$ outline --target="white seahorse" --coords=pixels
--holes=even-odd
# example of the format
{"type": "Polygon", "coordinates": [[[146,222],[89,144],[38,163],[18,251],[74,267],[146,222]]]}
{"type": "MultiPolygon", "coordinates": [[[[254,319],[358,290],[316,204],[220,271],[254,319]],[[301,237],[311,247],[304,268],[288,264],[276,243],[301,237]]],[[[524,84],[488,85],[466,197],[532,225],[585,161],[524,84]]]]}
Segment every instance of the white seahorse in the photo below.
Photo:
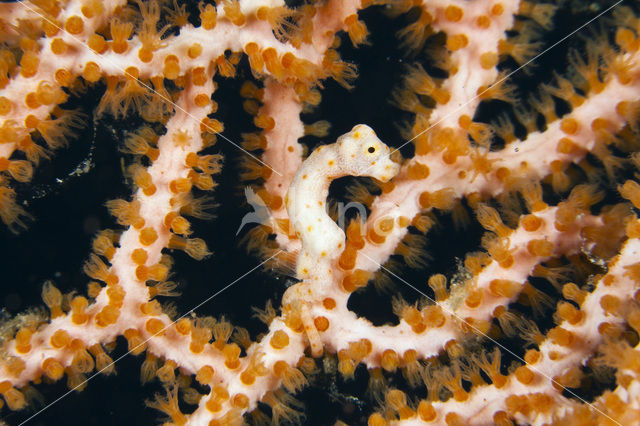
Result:
{"type": "Polygon", "coordinates": [[[339,137],[335,143],[318,147],[303,163],[293,178],[285,200],[290,221],[294,224],[296,232],[302,243],[302,247],[298,256],[296,268],[297,278],[304,281],[288,290],[285,299],[302,301],[301,314],[315,356],[323,351],[320,340],[303,301],[308,299],[313,299],[314,287],[321,286],[331,279],[331,269],[343,250],[345,242],[345,234],[326,213],[326,201],[331,181],[347,175],[373,177],[385,183],[399,172],[400,166],[390,159],[390,150],[376,135],[370,127],[361,124],[353,127],[351,131],[339,137]]]}

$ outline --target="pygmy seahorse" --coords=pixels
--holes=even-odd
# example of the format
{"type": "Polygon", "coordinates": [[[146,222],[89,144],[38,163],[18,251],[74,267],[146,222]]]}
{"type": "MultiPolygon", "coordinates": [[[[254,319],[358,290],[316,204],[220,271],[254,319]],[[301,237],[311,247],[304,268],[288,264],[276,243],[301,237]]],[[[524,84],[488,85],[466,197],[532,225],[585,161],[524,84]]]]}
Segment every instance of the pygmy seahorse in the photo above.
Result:
{"type": "Polygon", "coordinates": [[[370,127],[361,124],[355,126],[351,131],[339,137],[335,143],[318,147],[303,163],[293,178],[286,197],[286,205],[290,220],[294,225],[296,232],[302,243],[302,249],[298,257],[297,268],[298,278],[304,280],[314,276],[313,272],[319,265],[336,258],[342,250],[346,235],[326,213],[326,200],[331,180],[347,175],[368,176],[386,182],[398,173],[399,165],[390,159],[390,150],[376,135],[370,127]]]}
{"type": "Polygon", "coordinates": [[[311,301],[319,286],[331,279],[331,268],[344,248],[345,234],[330,217],[326,211],[326,201],[331,181],[346,175],[373,177],[385,183],[399,172],[400,166],[390,159],[390,150],[376,135],[370,127],[361,124],[353,127],[351,131],[339,137],[335,143],[318,147],[303,163],[294,176],[285,199],[288,215],[302,244],[296,266],[297,278],[303,281],[286,291],[283,303],[288,301],[298,304],[301,310],[301,315],[314,356],[318,356],[322,351],[322,346],[317,332],[309,315],[305,300],[311,301]]]}

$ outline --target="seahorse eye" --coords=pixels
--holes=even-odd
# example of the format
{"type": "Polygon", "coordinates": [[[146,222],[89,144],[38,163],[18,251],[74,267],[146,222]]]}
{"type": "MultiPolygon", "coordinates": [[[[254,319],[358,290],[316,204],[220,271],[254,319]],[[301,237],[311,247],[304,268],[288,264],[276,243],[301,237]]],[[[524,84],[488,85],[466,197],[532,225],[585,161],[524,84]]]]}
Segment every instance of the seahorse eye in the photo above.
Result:
{"type": "Polygon", "coordinates": [[[370,153],[374,153],[375,151],[375,147],[371,146],[368,148],[368,152],[370,153]]]}

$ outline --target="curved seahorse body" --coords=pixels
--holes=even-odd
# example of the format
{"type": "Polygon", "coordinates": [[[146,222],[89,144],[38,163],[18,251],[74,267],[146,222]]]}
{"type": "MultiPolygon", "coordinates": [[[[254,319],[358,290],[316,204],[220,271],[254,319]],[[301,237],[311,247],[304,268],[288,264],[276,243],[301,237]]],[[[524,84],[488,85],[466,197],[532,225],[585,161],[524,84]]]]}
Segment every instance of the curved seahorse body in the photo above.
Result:
{"type": "Polygon", "coordinates": [[[332,261],[336,259],[342,251],[345,240],[345,234],[328,215],[326,211],[326,200],[331,180],[347,175],[368,176],[386,182],[398,173],[399,165],[390,159],[390,150],[376,135],[372,129],[365,125],[355,125],[351,131],[339,137],[335,143],[319,147],[305,160],[293,179],[287,194],[286,202],[288,214],[302,243],[302,247],[297,264],[297,277],[305,281],[321,279],[327,273],[332,261]]]}

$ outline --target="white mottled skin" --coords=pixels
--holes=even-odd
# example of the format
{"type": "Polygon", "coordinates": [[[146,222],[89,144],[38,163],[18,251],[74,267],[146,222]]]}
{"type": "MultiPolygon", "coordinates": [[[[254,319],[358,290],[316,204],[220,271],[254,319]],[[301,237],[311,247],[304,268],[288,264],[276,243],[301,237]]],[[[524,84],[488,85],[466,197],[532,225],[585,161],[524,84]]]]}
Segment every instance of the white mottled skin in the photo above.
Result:
{"type": "Polygon", "coordinates": [[[337,259],[344,246],[345,234],[326,213],[326,200],[331,180],[347,175],[372,177],[385,182],[392,178],[399,170],[399,165],[389,158],[390,150],[376,135],[372,129],[365,125],[356,125],[350,132],[340,136],[334,144],[319,147],[307,158],[293,178],[286,199],[287,210],[291,221],[294,225],[296,233],[302,242],[302,247],[297,264],[297,277],[304,280],[321,276],[325,273],[320,268],[330,266],[331,261],[337,259]]]}
{"type": "Polygon", "coordinates": [[[306,303],[317,299],[316,293],[332,281],[332,266],[337,260],[344,247],[346,235],[326,213],[326,200],[331,180],[347,175],[372,177],[386,182],[398,173],[399,165],[390,159],[390,149],[378,139],[374,131],[366,125],[356,125],[351,131],[339,137],[334,144],[320,146],[305,160],[291,182],[285,201],[290,220],[302,244],[296,267],[296,276],[303,281],[288,289],[283,298],[283,305],[290,304],[298,306],[313,357],[321,356],[323,349],[323,344],[310,314],[310,306],[306,303]]]}

